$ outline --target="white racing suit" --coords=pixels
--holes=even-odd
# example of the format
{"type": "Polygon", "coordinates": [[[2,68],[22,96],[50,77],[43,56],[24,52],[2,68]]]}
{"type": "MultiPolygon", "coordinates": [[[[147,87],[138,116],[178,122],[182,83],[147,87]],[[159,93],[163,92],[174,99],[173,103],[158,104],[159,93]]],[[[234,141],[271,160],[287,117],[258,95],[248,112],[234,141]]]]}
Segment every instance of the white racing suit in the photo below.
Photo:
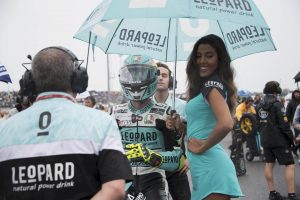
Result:
{"type": "Polygon", "coordinates": [[[135,178],[131,188],[129,188],[130,193],[137,193],[135,194],[127,194],[129,195],[128,199],[141,199],[154,200],[167,199],[167,191],[165,175],[165,171],[176,171],[179,167],[182,156],[182,151],[179,146],[172,149],[168,148],[169,151],[166,151],[166,140],[171,140],[171,138],[165,137],[172,134],[171,132],[167,132],[165,127],[163,130],[157,124],[157,119],[161,119],[165,120],[167,116],[171,114],[171,107],[165,104],[156,104],[151,100],[147,106],[140,110],[135,109],[130,102],[112,107],[111,113],[117,121],[120,129],[123,145],[141,143],[145,144],[147,148],[158,153],[163,157],[163,161],[159,167],[153,167],[143,162],[131,162],[132,171],[135,178]]]}

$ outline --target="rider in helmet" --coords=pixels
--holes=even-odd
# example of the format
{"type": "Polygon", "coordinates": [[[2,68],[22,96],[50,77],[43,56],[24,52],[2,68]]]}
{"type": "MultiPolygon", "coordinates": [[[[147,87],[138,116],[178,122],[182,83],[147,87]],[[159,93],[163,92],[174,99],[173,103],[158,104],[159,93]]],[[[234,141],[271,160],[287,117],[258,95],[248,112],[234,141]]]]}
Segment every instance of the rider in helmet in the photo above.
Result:
{"type": "Polygon", "coordinates": [[[155,65],[155,61],[146,56],[129,56],[124,62],[124,66],[120,69],[119,80],[123,91],[126,98],[131,101],[138,102],[144,101],[148,99],[153,95],[155,91],[159,73],[158,75],[156,64],[155,65]]]}
{"type": "Polygon", "coordinates": [[[179,130],[181,123],[179,117],[171,116],[171,107],[166,104],[153,103],[152,97],[156,90],[159,72],[155,61],[147,56],[134,55],[129,57],[124,61],[124,65],[120,70],[119,78],[122,89],[129,102],[124,104],[117,105],[112,108],[111,113],[116,119],[118,123],[127,157],[131,163],[132,171],[135,178],[132,184],[127,191],[127,199],[136,199],[159,200],[168,199],[166,186],[165,171],[173,171],[180,170],[183,166],[185,159],[179,144],[173,141],[179,141],[177,130],[179,130]]]}

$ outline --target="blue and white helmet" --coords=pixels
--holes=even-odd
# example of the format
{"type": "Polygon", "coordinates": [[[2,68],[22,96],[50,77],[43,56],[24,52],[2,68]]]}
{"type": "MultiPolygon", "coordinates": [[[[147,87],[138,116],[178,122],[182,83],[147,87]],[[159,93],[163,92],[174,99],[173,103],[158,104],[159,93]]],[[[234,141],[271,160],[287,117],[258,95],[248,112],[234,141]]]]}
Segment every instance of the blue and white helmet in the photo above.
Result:
{"type": "Polygon", "coordinates": [[[119,72],[119,80],[124,94],[127,99],[134,101],[141,101],[150,98],[154,94],[156,90],[159,72],[158,71],[156,63],[153,59],[148,56],[144,55],[132,55],[125,58],[124,64],[121,68],[119,72]]]}

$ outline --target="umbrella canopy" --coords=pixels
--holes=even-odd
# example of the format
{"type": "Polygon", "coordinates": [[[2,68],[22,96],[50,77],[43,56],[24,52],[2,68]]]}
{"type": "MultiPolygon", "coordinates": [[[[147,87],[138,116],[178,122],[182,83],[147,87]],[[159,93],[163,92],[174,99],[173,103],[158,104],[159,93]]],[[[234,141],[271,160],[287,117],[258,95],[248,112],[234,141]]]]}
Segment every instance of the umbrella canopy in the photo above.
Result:
{"type": "MultiPolygon", "coordinates": [[[[155,13],[159,18],[132,18],[137,16],[130,16],[130,18],[103,21],[104,17],[111,10],[113,5],[117,2],[117,4],[126,10],[125,2],[136,2],[134,1],[111,1],[105,0],[96,7],[77,32],[74,37],[101,48],[105,53],[124,54],[145,54],[162,61],[186,61],[189,55],[195,42],[201,37],[213,33],[223,38],[232,60],[251,54],[263,51],[276,50],[271,37],[270,32],[262,17],[263,23],[257,23],[263,26],[252,25],[247,23],[237,23],[229,22],[230,17],[222,19],[222,13],[219,17],[223,20],[213,20],[210,15],[206,18],[165,18],[155,13]]],[[[161,13],[170,13],[170,7],[161,9],[161,13]]],[[[178,0],[171,0],[167,5],[172,4],[178,0]]],[[[147,12],[144,17],[148,17],[147,12]]],[[[142,2],[147,0],[138,0],[142,2]]],[[[184,5],[178,2],[178,5],[184,5]]],[[[174,11],[179,10],[176,7],[174,11]]],[[[186,15],[177,15],[183,17],[186,15]]],[[[181,3],[186,1],[180,0],[181,3]]],[[[190,2],[197,2],[195,1],[187,1],[190,2]]],[[[195,10],[193,13],[197,13],[195,10]]]]}
{"type": "Polygon", "coordinates": [[[0,81],[7,83],[12,83],[11,79],[5,67],[5,66],[0,63],[0,81]]]}
{"type": "Polygon", "coordinates": [[[294,78],[295,82],[299,82],[300,80],[300,72],[298,72],[296,76],[294,78]]]}
{"type": "Polygon", "coordinates": [[[247,97],[251,96],[251,92],[247,90],[239,90],[237,93],[238,96],[243,97],[247,97]]]}
{"type": "Polygon", "coordinates": [[[107,10],[103,16],[103,20],[129,18],[142,18],[140,17],[149,18],[198,18],[216,20],[222,19],[222,21],[232,22],[236,23],[257,25],[258,26],[267,28],[268,27],[262,15],[252,0],[228,0],[224,1],[198,0],[121,0],[110,0],[104,5],[107,10]]]}

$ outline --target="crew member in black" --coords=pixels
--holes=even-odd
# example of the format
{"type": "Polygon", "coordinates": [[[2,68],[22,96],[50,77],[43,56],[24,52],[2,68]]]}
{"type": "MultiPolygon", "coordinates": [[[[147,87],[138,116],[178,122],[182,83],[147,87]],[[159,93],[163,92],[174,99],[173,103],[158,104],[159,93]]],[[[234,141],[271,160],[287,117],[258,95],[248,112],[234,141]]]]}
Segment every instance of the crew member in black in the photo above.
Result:
{"type": "Polygon", "coordinates": [[[280,200],[284,198],[275,190],[274,183],[273,169],[275,164],[275,160],[277,159],[279,165],[285,165],[285,178],[287,186],[288,194],[287,200],[293,200],[297,199],[295,193],[295,167],[294,160],[292,154],[290,150],[290,146],[293,142],[293,135],[290,128],[287,118],[282,111],[282,106],[279,100],[279,95],[282,91],[278,82],[274,81],[271,81],[266,83],[263,93],[265,94],[262,102],[256,107],[258,120],[260,124],[261,142],[264,149],[264,153],[266,162],[265,167],[265,176],[268,186],[270,192],[269,197],[270,200],[280,200]]]}

